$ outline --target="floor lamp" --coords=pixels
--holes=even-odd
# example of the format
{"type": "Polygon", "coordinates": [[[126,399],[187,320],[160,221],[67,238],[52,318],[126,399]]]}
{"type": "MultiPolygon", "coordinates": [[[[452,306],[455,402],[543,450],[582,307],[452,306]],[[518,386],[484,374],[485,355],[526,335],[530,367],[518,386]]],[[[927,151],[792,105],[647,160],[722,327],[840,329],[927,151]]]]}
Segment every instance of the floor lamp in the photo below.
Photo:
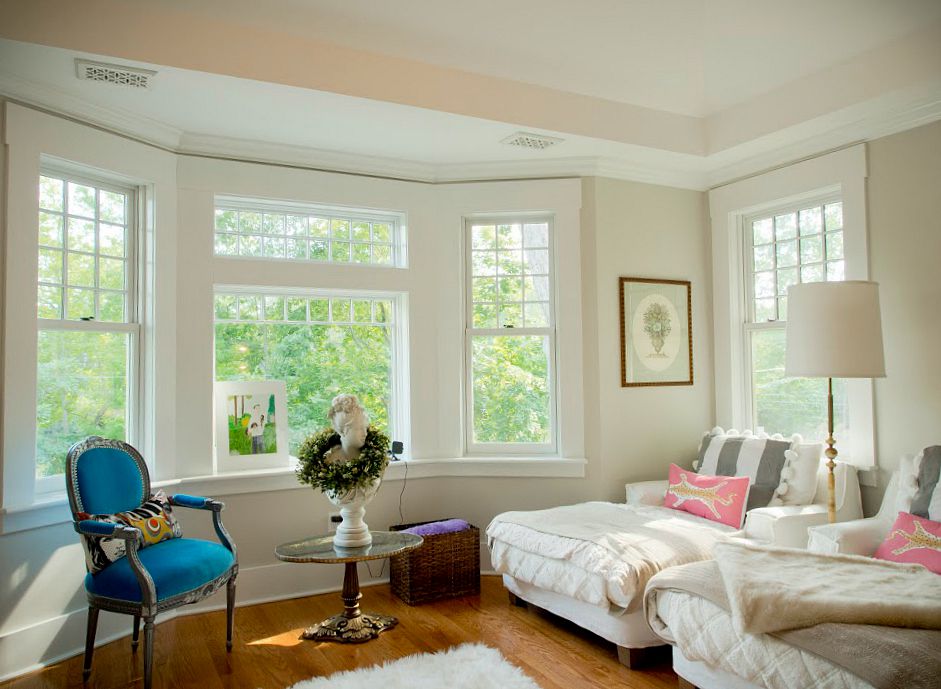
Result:
{"type": "Polygon", "coordinates": [[[864,378],[885,377],[885,372],[881,320],[877,283],[864,281],[800,283],[789,288],[786,333],[786,356],[785,375],[789,377],[815,377],[828,379],[828,401],[827,406],[828,432],[826,453],[828,472],[828,516],[831,523],[836,521],[834,468],[837,454],[834,436],[832,378],[864,378]]]}

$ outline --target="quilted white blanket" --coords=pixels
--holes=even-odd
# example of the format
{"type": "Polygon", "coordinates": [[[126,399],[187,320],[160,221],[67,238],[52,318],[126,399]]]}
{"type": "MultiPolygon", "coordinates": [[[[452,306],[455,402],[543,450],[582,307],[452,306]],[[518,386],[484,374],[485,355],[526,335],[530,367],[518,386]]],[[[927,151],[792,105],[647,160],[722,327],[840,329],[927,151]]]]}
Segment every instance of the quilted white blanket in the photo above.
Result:
{"type": "MultiPolygon", "coordinates": [[[[735,615],[730,599],[737,594],[729,590],[740,585],[724,581],[722,567],[716,559],[673,568],[659,574],[648,583],[645,604],[646,617],[652,630],[667,642],[676,644],[688,659],[704,661],[768,689],[795,689],[799,687],[849,687],[870,685],[879,689],[936,689],[941,671],[941,630],[822,621],[835,618],[833,610],[823,609],[822,620],[811,626],[757,634],[744,631],[743,626],[733,622],[735,615]]],[[[812,604],[778,599],[769,612],[787,619],[788,613],[782,606],[812,608],[812,604]]],[[[833,587],[839,586],[842,563],[831,562],[833,587]]],[[[791,572],[791,584],[800,589],[802,575],[791,572]]],[[[865,595],[856,607],[866,608],[865,595]]],[[[849,619],[857,619],[855,610],[849,619]]],[[[716,550],[730,550],[723,545],[716,550]]]]}
{"type": "Polygon", "coordinates": [[[487,530],[493,552],[496,571],[537,586],[568,596],[594,604],[610,603],[630,611],[641,608],[644,586],[654,574],[668,567],[710,558],[713,545],[736,531],[732,528],[679,511],[661,507],[597,502],[591,502],[537,511],[504,513],[494,518],[487,530]],[[599,588],[591,582],[599,577],[603,581],[606,601],[596,600],[591,594],[599,588]],[[511,557],[516,550],[540,557],[544,566],[532,567],[532,558],[511,557]],[[513,551],[494,546],[494,541],[511,546],[513,551]]]}

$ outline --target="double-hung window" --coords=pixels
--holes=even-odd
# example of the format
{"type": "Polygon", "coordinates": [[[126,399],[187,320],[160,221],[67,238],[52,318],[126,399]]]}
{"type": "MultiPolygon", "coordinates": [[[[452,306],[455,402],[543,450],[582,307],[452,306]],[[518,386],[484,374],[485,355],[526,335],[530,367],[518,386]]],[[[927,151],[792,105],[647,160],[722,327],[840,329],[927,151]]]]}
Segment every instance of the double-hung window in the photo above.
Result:
{"type": "Polygon", "coordinates": [[[341,393],[356,394],[368,411],[371,423],[384,432],[392,434],[398,430],[398,398],[402,395],[396,376],[400,332],[397,327],[403,296],[377,293],[306,290],[217,287],[215,295],[215,380],[220,381],[245,380],[285,380],[290,434],[289,449],[294,455],[305,438],[327,426],[327,414],[334,396],[341,393]]]}
{"type": "Polygon", "coordinates": [[[548,217],[473,218],[465,220],[467,290],[465,340],[466,362],[466,445],[469,454],[546,454],[555,452],[557,447],[555,349],[556,342],[553,285],[552,219],[548,217]]]}
{"type": "Polygon", "coordinates": [[[70,445],[92,434],[136,443],[139,417],[138,386],[140,351],[140,329],[137,300],[136,203],[135,189],[45,169],[39,179],[37,339],[37,391],[36,492],[62,490],[65,454],[70,445]]]}
{"type": "MultiPolygon", "coordinates": [[[[743,350],[747,359],[746,394],[747,414],[756,429],[785,434],[799,433],[808,439],[821,440],[826,436],[826,379],[785,378],[785,329],[787,317],[787,288],[798,283],[844,280],[845,269],[843,219],[843,205],[839,196],[827,196],[818,199],[775,209],[744,218],[746,301],[743,350]]],[[[846,381],[834,380],[834,416],[837,438],[848,428],[848,410],[846,381]]]]}

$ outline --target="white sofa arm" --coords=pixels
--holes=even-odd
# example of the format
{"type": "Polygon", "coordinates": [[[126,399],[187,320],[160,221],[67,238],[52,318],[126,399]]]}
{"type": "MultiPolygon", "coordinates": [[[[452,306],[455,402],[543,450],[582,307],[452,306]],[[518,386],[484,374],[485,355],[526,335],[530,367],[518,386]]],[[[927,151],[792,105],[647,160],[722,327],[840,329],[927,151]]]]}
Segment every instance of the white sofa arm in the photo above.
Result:
{"type": "Polygon", "coordinates": [[[828,518],[826,506],[815,504],[810,505],[780,506],[757,508],[751,510],[747,513],[744,530],[745,538],[773,544],[782,547],[807,548],[809,527],[826,524],[828,518]]]}
{"type": "Polygon", "coordinates": [[[880,518],[869,518],[832,524],[826,524],[814,527],[809,530],[808,550],[815,552],[829,554],[843,553],[860,555],[871,557],[885,538],[892,524],[880,518]]]}
{"type": "Polygon", "coordinates": [[[658,480],[656,481],[645,481],[626,484],[626,500],[627,504],[638,505],[662,506],[669,483],[667,480],[658,480]]]}

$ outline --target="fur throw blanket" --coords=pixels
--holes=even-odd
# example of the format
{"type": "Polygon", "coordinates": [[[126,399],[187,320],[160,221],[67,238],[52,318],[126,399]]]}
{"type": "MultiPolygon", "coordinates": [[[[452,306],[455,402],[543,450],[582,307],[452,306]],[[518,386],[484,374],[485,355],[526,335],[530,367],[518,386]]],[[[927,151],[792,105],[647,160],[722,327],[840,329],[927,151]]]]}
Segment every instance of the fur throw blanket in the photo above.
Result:
{"type": "Polygon", "coordinates": [[[853,555],[824,555],[797,549],[764,547],[750,544],[729,542],[715,544],[714,555],[724,582],[734,626],[738,632],[763,633],[806,627],[825,622],[879,625],[910,628],[941,629],[941,577],[919,565],[902,564],[853,555]]]}
{"type": "Polygon", "coordinates": [[[868,682],[878,689],[935,689],[941,672],[941,577],[919,566],[902,565],[855,556],[814,554],[806,551],[723,542],[715,546],[716,559],[669,568],[651,579],[646,588],[644,605],[646,618],[651,629],[667,643],[676,643],[667,624],[658,616],[658,595],[672,590],[704,598],[729,614],[733,628],[740,634],[764,632],[790,645],[816,655],[868,682]]]}

